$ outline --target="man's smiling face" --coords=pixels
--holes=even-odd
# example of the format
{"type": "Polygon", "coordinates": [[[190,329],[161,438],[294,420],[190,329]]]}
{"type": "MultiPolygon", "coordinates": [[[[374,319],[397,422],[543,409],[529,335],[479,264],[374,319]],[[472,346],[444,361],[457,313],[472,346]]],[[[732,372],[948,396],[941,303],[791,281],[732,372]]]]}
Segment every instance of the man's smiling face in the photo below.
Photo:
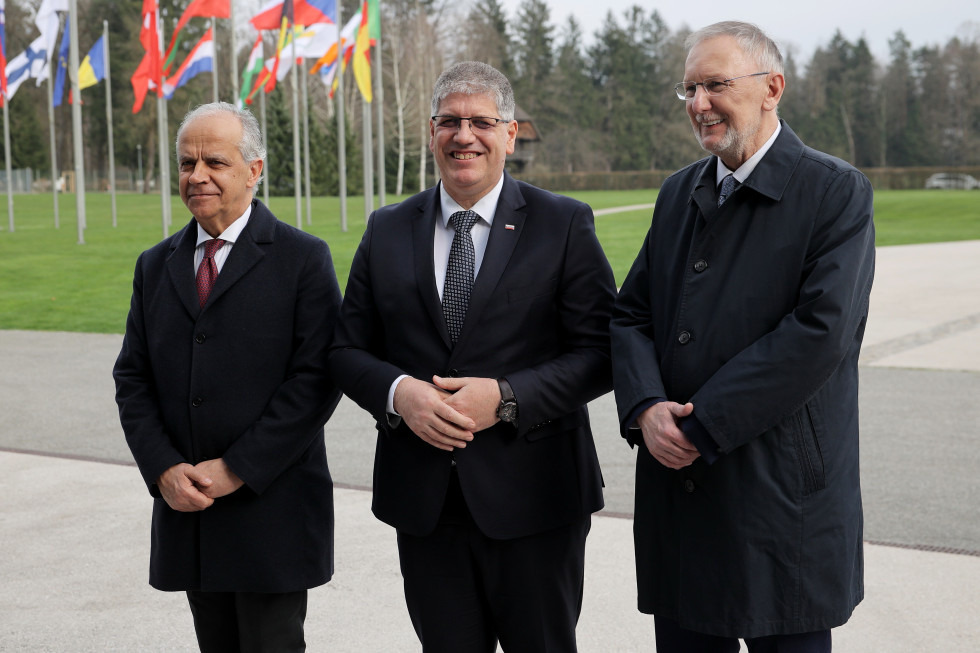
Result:
{"type": "MultiPolygon", "coordinates": [[[[430,145],[445,188],[449,195],[464,208],[469,208],[494,187],[502,175],[506,156],[513,153],[517,134],[517,122],[499,123],[489,130],[474,130],[469,121],[463,121],[458,129],[440,127],[430,120],[430,145]]],[[[501,118],[493,97],[483,94],[470,95],[462,94],[451,94],[441,101],[437,114],[443,116],[501,118]]]]}

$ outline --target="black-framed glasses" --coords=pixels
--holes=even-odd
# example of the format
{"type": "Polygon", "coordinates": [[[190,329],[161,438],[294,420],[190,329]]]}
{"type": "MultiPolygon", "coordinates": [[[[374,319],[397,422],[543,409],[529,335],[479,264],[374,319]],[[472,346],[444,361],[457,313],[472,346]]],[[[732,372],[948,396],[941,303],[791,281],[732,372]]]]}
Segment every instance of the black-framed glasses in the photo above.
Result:
{"type": "Polygon", "coordinates": [[[770,71],[766,71],[725,79],[706,79],[701,82],[685,81],[675,84],[674,89],[677,97],[682,100],[689,100],[694,98],[696,94],[697,88],[700,85],[709,96],[716,96],[724,94],[727,90],[733,86],[732,82],[739,79],[768,75],[770,71]]]}
{"type": "Polygon", "coordinates": [[[469,121],[471,130],[480,131],[488,131],[493,129],[500,123],[508,123],[512,121],[498,118],[481,116],[467,117],[463,117],[448,115],[437,115],[431,117],[437,128],[452,130],[460,129],[463,121],[469,121]]]}

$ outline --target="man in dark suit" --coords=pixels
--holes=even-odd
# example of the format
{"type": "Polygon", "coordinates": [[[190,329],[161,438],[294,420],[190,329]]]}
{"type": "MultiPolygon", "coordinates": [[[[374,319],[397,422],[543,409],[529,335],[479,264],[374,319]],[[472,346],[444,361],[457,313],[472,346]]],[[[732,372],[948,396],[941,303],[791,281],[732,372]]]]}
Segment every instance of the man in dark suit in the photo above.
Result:
{"type": "Polygon", "coordinates": [[[323,426],[341,397],[328,378],[328,349],[341,298],[328,247],[323,241],[282,223],[252,195],[262,173],[264,152],[259,127],[253,115],[224,102],[200,106],[186,116],[176,135],[180,196],[194,217],[184,229],[139,256],[124,343],[114,369],[120,418],[129,446],[154,501],[149,583],[157,589],[187,591],[201,651],[303,651],[307,589],[328,582],[333,572],[333,521],[332,484],[325,453],[323,426]]]}
{"type": "Polygon", "coordinates": [[[741,637],[751,652],[813,653],[831,651],[830,629],[845,622],[863,595],[862,519],[858,449],[858,362],[874,269],[874,237],[871,184],[854,166],[805,146],[775,112],[785,84],[781,54],[775,44],[754,25],[726,21],[691,34],[683,80],[676,87],[700,144],[712,155],[667,178],[659,194],[648,236],[621,290],[611,326],[616,397],[625,437],[639,447],[636,474],[635,544],[640,611],[655,614],[657,652],[738,651],[741,637]]]}
{"type": "Polygon", "coordinates": [[[376,517],[396,528],[408,610],[425,652],[492,652],[498,639],[505,652],[573,651],[583,588],[584,549],[592,513],[603,507],[600,473],[585,403],[611,389],[607,326],[616,291],[611,270],[595,236],[592,211],[585,204],[515,181],[503,171],[506,154],[513,153],[517,130],[513,92],[506,78],[487,64],[465,61],[442,73],[433,92],[429,142],[442,178],[440,185],[373,214],[354,259],[330,361],[336,383],[378,421],[373,508],[376,517]]]}

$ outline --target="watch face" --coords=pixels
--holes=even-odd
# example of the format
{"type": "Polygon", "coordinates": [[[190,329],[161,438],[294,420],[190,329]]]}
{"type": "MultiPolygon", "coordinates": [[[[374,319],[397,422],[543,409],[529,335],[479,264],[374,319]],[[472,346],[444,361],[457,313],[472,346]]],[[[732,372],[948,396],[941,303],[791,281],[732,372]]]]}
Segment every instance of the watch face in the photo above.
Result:
{"type": "Polygon", "coordinates": [[[501,421],[508,422],[510,423],[515,421],[517,409],[516,404],[512,403],[502,403],[498,409],[498,416],[501,421]]]}

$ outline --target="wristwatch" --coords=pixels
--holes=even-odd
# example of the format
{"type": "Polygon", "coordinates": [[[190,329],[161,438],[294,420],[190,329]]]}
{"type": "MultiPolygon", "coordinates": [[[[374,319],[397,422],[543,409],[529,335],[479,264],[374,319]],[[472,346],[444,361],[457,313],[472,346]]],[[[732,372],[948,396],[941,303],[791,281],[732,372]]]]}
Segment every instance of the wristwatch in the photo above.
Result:
{"type": "Polygon", "coordinates": [[[501,399],[496,415],[501,421],[517,426],[518,416],[518,407],[514,392],[508,381],[504,378],[497,378],[501,399]]]}

